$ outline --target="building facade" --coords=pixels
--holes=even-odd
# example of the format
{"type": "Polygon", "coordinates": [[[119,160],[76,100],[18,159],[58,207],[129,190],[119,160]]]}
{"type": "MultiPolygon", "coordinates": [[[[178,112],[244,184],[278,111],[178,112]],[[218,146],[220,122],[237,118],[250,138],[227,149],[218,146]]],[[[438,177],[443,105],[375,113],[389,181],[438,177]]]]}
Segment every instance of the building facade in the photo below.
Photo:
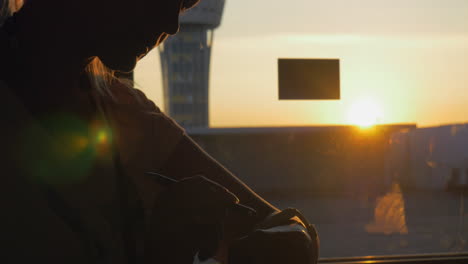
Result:
{"type": "Polygon", "coordinates": [[[416,130],[416,124],[402,124],[400,125],[381,125],[365,131],[352,126],[284,127],[270,127],[187,129],[187,133],[208,153],[254,190],[263,196],[273,199],[277,199],[281,197],[302,196],[324,193],[345,194],[355,193],[375,195],[388,189],[387,180],[385,176],[385,158],[387,154],[389,138],[395,133],[402,130],[416,130]]]}
{"type": "Polygon", "coordinates": [[[225,0],[204,0],[200,4],[189,11],[181,17],[181,22],[180,32],[176,35],[168,39],[164,44],[159,47],[162,68],[164,97],[166,107],[165,112],[185,128],[201,128],[209,126],[209,79],[211,52],[214,36],[213,31],[220,25],[224,7],[225,0]]]}
{"type": "Polygon", "coordinates": [[[468,124],[456,124],[452,125],[448,125],[415,129],[396,133],[391,136],[386,157],[386,177],[388,182],[399,182],[403,187],[420,190],[436,190],[440,191],[461,188],[468,188],[468,124]]]}

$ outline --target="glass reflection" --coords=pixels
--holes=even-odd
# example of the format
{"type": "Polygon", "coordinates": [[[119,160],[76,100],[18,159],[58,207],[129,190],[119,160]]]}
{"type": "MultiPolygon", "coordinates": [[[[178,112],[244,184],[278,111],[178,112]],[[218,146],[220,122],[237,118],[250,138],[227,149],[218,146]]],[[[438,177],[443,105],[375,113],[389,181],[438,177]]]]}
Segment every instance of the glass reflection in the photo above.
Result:
{"type": "Polygon", "coordinates": [[[369,233],[379,233],[389,235],[396,233],[403,234],[408,234],[408,228],[406,222],[405,207],[405,203],[401,189],[399,184],[393,184],[393,185],[390,191],[382,197],[378,198],[377,201],[374,213],[374,218],[373,222],[365,226],[366,231],[369,233]]]}

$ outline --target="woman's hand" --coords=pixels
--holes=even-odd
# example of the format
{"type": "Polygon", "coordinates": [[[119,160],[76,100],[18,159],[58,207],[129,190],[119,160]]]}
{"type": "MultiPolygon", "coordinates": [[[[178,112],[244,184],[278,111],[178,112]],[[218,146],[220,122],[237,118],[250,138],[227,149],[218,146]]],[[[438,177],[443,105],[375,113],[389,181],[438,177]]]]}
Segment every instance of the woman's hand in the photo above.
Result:
{"type": "Polygon", "coordinates": [[[222,237],[223,222],[228,208],[239,202],[236,196],[220,185],[202,176],[194,176],[180,181],[169,187],[158,197],[150,219],[146,242],[145,253],[148,263],[192,263],[194,257],[197,253],[201,259],[211,257],[215,255],[222,237]]]}
{"type": "Polygon", "coordinates": [[[295,209],[288,209],[273,214],[258,225],[253,232],[231,244],[229,251],[229,264],[267,264],[278,263],[301,264],[317,264],[319,247],[319,239],[314,226],[308,224],[306,219],[295,209]]]}

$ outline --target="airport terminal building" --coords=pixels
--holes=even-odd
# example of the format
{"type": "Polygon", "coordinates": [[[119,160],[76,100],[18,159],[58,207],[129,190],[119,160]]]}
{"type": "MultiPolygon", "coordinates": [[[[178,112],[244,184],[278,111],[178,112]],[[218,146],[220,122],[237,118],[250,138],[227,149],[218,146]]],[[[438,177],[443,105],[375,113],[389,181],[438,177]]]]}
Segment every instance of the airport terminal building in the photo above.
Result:
{"type": "Polygon", "coordinates": [[[206,151],[251,187],[266,197],[275,198],[293,195],[304,196],[323,193],[351,193],[378,192],[387,189],[388,183],[385,177],[385,158],[389,149],[389,140],[392,135],[402,130],[413,130],[417,126],[413,124],[402,124],[398,125],[384,125],[365,130],[351,126],[273,127],[227,128],[202,129],[204,128],[187,129],[187,133],[206,151]]]}

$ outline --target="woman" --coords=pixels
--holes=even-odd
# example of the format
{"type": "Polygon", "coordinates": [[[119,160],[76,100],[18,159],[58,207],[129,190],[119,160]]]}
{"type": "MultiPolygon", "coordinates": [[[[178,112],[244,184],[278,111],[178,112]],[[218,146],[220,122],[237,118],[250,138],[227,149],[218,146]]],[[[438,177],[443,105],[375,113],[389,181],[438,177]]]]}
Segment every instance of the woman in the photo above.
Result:
{"type": "MultiPolygon", "coordinates": [[[[0,85],[4,100],[1,108],[4,125],[1,138],[8,139],[2,159],[4,174],[0,200],[3,217],[1,225],[10,227],[1,237],[9,243],[2,248],[3,263],[21,263],[31,260],[52,263],[191,263],[195,255],[210,257],[223,252],[218,248],[220,223],[225,225],[223,241],[227,244],[250,231],[253,227],[279,211],[262,199],[199,148],[174,121],[167,117],[139,91],[131,88],[126,82],[113,77],[113,71],[131,72],[140,58],[179,29],[178,19],[180,14],[196,4],[197,0],[88,0],[72,1],[50,0],[26,0],[24,4],[19,1],[10,1],[10,6],[20,9],[0,27],[0,85]],[[239,202],[257,210],[255,218],[233,213],[225,220],[225,212],[239,202]],[[174,177],[179,183],[166,187],[148,175],[149,170],[174,177]]],[[[265,236],[249,236],[232,251],[243,252],[242,245],[265,242],[265,236]]],[[[296,233],[297,241],[303,241],[306,236],[301,221],[286,222],[302,229],[296,233]]],[[[266,229],[285,222],[267,223],[262,226],[266,229]]],[[[316,250],[316,242],[307,244],[316,250]]],[[[279,245],[284,241],[277,239],[279,245]]]]}

